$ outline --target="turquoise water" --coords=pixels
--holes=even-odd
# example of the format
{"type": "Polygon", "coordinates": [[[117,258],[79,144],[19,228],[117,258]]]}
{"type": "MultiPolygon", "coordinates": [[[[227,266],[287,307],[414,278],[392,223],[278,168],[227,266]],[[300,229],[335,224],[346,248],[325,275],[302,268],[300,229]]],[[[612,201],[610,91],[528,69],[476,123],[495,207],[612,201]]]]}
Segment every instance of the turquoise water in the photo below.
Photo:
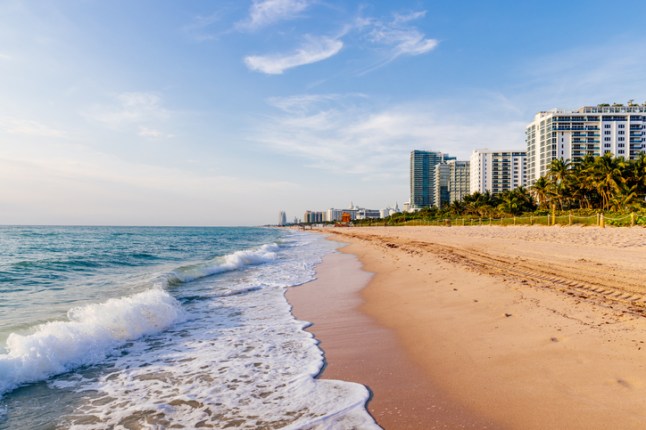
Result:
{"type": "Polygon", "coordinates": [[[334,244],[315,235],[262,228],[79,227],[34,227],[10,226],[0,228],[0,429],[45,428],[195,428],[201,426],[216,428],[376,428],[364,406],[369,394],[364,386],[340,381],[325,381],[314,379],[323,365],[323,356],[311,335],[303,330],[307,323],[293,319],[283,291],[313,279],[316,265],[326,253],[334,252],[334,244]]]}

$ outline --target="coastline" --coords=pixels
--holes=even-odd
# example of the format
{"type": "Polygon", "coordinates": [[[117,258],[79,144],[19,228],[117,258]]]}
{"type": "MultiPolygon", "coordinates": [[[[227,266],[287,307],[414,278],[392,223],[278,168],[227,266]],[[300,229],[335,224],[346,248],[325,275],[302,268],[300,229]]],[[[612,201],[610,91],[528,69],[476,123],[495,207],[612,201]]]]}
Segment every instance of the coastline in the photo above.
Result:
{"type": "Polygon", "coordinates": [[[377,323],[375,319],[361,310],[366,303],[362,293],[374,275],[362,269],[362,262],[344,246],[338,249],[339,253],[327,255],[317,269],[317,279],[301,286],[288,289],[286,295],[295,317],[313,323],[307,330],[313,333],[325,355],[326,364],[318,378],[351,381],[366,385],[373,394],[367,405],[368,410],[378,424],[386,429],[406,429],[463,428],[468,429],[495,428],[490,423],[449,399],[439,388],[434,386],[422,367],[410,358],[394,331],[377,323]]]}
{"type": "MultiPolygon", "coordinates": [[[[341,251],[357,255],[366,270],[376,274],[360,295],[366,302],[355,309],[394,336],[395,345],[423,376],[426,384],[414,398],[436,393],[448,408],[473,419],[465,424],[454,422],[447,427],[540,429],[545,428],[592,429],[612,428],[637,429],[646,421],[646,346],[646,319],[643,315],[646,278],[640,271],[646,254],[646,230],[525,227],[450,227],[324,229],[335,240],[352,244],[341,251]]],[[[369,408],[383,428],[404,428],[385,420],[387,410],[378,404],[397,381],[371,386],[346,357],[331,352],[334,330],[325,337],[323,323],[307,317],[290,295],[296,317],[315,322],[312,328],[330,362],[321,377],[350,380],[368,385],[375,392],[369,408]],[[333,367],[347,369],[344,375],[333,367]]],[[[421,415],[418,409],[408,411],[428,428],[455,413],[421,415]]],[[[382,361],[386,372],[398,372],[403,366],[382,361]]],[[[381,353],[363,355],[368,362],[382,360],[381,353]]],[[[394,408],[408,403],[392,394],[394,408]]],[[[312,301],[324,309],[312,295],[300,301],[312,301]]],[[[326,282],[321,272],[320,281],[326,282]]]]}

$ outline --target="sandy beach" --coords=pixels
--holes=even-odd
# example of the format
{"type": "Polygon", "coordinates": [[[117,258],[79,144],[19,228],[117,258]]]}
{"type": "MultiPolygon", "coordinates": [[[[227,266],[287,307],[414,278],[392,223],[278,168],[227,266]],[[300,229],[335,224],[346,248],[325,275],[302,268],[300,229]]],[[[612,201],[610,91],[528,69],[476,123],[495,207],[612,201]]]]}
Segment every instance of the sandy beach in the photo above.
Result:
{"type": "Polygon", "coordinates": [[[319,339],[329,364],[321,376],[365,383],[374,393],[368,409],[383,428],[640,429],[646,425],[646,277],[646,229],[571,227],[372,227],[323,230],[334,240],[351,244],[341,250],[352,255],[334,254],[321,265],[317,281],[287,293],[297,317],[314,322],[312,330],[319,339]]]}

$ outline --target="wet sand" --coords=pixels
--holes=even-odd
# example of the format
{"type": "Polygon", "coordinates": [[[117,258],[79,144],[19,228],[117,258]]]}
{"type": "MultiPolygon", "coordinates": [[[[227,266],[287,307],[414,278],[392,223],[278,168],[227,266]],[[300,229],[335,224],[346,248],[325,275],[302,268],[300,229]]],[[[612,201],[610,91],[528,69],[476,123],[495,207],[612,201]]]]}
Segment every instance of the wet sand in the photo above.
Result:
{"type": "Polygon", "coordinates": [[[313,323],[309,330],[314,333],[324,351],[327,364],[320,378],[352,381],[367,385],[373,393],[368,409],[380,426],[389,429],[469,429],[494,428],[488,422],[456,404],[444,396],[439,388],[434,386],[421,366],[409,358],[393,330],[381,326],[371,317],[360,311],[364,301],[361,292],[373,275],[361,269],[361,264],[355,256],[346,253],[328,255],[317,269],[317,279],[305,285],[289,289],[286,294],[296,317],[313,323]]]}
{"type": "Polygon", "coordinates": [[[364,269],[374,273],[367,287],[357,292],[365,282],[342,274],[338,253],[321,266],[318,281],[288,292],[297,317],[314,322],[312,329],[321,342],[329,364],[321,377],[356,381],[368,385],[375,394],[368,407],[383,428],[502,428],[525,429],[563,428],[572,429],[643,428],[646,421],[646,273],[646,229],[547,228],[543,227],[415,227],[326,229],[336,240],[352,244],[343,250],[359,257],[364,269]]]}

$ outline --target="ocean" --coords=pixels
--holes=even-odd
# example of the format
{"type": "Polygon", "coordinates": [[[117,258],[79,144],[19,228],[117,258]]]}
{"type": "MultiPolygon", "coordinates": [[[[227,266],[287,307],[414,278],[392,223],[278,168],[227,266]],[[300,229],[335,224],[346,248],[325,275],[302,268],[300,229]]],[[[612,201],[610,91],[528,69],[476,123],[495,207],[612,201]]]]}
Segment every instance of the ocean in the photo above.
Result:
{"type": "Polygon", "coordinates": [[[364,407],[370,392],[361,384],[315,378],[324,366],[324,356],[312,335],[304,330],[309,323],[294,319],[284,291],[315,279],[315,267],[327,253],[335,252],[335,244],[318,235],[270,228],[80,227],[0,226],[0,429],[194,429],[198,428],[273,429],[379,429],[364,407]]]}

